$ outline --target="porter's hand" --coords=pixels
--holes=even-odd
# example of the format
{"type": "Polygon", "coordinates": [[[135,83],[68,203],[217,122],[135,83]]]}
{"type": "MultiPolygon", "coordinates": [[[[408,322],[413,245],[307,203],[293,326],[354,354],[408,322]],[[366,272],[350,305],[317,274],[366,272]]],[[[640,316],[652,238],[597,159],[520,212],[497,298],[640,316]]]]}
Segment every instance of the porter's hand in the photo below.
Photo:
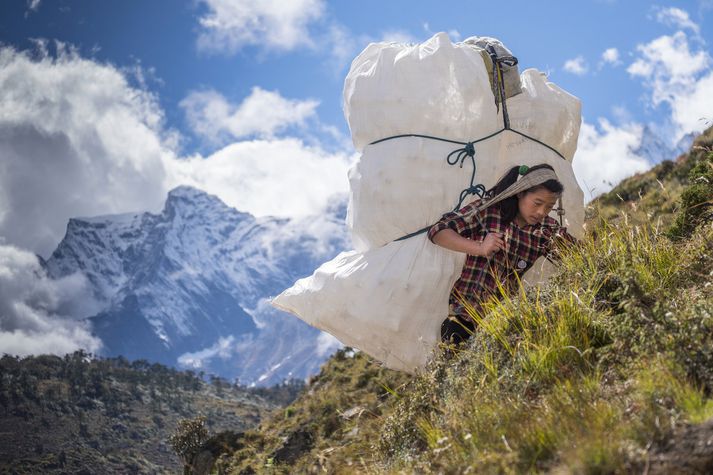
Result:
{"type": "Polygon", "coordinates": [[[505,245],[502,233],[488,233],[480,244],[480,255],[486,257],[490,257],[500,250],[505,250],[505,245]]]}

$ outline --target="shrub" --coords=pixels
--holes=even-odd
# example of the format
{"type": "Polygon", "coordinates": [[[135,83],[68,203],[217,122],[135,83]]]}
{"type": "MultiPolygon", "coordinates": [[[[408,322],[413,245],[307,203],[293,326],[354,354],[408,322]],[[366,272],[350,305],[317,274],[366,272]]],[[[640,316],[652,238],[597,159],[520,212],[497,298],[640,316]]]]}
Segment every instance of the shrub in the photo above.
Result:
{"type": "Polygon", "coordinates": [[[688,179],[689,184],[682,193],[680,201],[680,210],[668,234],[673,239],[681,239],[690,236],[693,230],[702,223],[711,220],[711,208],[713,204],[713,152],[708,152],[706,156],[697,161],[689,173],[688,179]]]}
{"type": "Polygon", "coordinates": [[[172,447],[181,460],[188,466],[191,462],[192,458],[196,455],[202,445],[208,438],[208,431],[205,426],[206,417],[201,416],[191,419],[183,419],[179,421],[175,432],[169,438],[169,442],[172,447]]]}

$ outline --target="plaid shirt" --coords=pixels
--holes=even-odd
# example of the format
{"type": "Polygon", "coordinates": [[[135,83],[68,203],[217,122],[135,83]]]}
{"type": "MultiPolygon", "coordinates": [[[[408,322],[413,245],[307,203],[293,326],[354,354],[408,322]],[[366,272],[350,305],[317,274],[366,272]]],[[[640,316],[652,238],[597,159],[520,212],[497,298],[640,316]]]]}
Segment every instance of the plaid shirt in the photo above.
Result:
{"type": "Polygon", "coordinates": [[[462,216],[481,203],[481,200],[476,200],[457,211],[444,214],[440,220],[429,229],[428,237],[433,243],[433,237],[440,231],[447,228],[452,229],[462,236],[473,240],[482,241],[488,232],[504,233],[505,251],[498,251],[491,259],[481,256],[467,255],[461,275],[454,285],[450,295],[451,312],[468,320],[467,313],[456,297],[456,290],[478,310],[480,303],[493,296],[499,299],[498,280],[509,294],[517,288],[517,282],[541,255],[556,260],[556,243],[575,243],[577,239],[572,236],[552,217],[546,216],[542,223],[520,227],[513,222],[505,225],[502,221],[498,205],[479,211],[480,219],[486,229],[482,229],[479,221],[474,215],[469,218],[473,222],[469,222],[462,216]]]}

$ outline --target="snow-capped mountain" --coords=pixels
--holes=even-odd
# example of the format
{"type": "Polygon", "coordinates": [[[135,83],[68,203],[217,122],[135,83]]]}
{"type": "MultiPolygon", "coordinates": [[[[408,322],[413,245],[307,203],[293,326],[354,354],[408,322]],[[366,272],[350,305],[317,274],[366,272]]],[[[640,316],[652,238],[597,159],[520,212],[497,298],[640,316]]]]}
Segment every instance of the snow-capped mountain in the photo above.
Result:
{"type": "Polygon", "coordinates": [[[633,151],[635,155],[645,158],[652,165],[657,164],[665,160],[670,160],[675,158],[689,150],[697,134],[692,132],[683,136],[676,144],[672,146],[663,139],[660,134],[655,132],[647,125],[643,127],[640,145],[633,151]]]}
{"type": "Polygon", "coordinates": [[[170,191],[162,213],[132,213],[70,220],[65,237],[45,264],[49,275],[56,278],[81,270],[91,282],[95,298],[102,303],[103,310],[91,318],[94,333],[103,340],[105,354],[137,358],[217,373],[226,377],[237,377],[244,383],[272,383],[287,377],[303,377],[316,371],[338,342],[294,317],[272,308],[266,300],[350,246],[344,219],[347,200],[343,197],[322,215],[299,220],[254,217],[227,206],[216,197],[191,187],[182,186],[170,191]]]}

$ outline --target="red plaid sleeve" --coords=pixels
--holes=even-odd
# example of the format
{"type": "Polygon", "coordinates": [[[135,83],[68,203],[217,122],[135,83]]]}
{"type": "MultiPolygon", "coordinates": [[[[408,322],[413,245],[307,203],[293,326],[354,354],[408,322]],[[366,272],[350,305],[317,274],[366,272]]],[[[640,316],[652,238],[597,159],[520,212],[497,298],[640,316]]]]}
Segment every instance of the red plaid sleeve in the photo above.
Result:
{"type": "Polygon", "coordinates": [[[482,202],[480,200],[476,200],[456,211],[450,212],[443,215],[440,220],[429,229],[428,238],[432,242],[435,235],[442,230],[447,228],[452,229],[462,236],[469,238],[473,237],[480,227],[478,220],[474,219],[470,223],[463,217],[470,212],[482,202]]]}

